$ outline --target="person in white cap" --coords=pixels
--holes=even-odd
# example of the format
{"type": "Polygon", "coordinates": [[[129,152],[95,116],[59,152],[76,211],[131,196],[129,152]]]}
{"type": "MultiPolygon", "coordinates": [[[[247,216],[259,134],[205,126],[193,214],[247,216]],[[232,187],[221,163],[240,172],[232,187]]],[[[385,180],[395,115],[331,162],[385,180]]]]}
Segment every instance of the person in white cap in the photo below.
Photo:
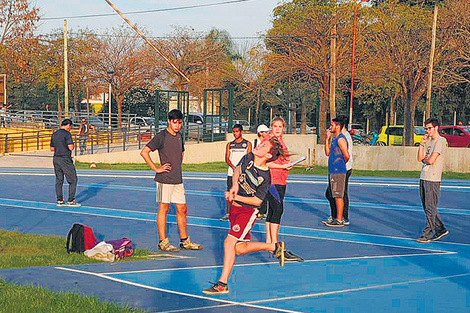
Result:
{"type": "Polygon", "coordinates": [[[266,125],[262,124],[260,124],[257,128],[257,134],[258,138],[255,138],[253,142],[253,149],[267,136],[268,136],[270,130],[269,129],[266,125]]]}
{"type": "MultiPolygon", "coordinates": [[[[270,129],[264,124],[260,124],[257,128],[257,134],[258,138],[255,138],[253,142],[253,149],[265,138],[269,135],[269,133],[270,129]]],[[[259,212],[258,219],[261,220],[266,220],[267,212],[267,202],[266,197],[259,208],[259,212]]]]}

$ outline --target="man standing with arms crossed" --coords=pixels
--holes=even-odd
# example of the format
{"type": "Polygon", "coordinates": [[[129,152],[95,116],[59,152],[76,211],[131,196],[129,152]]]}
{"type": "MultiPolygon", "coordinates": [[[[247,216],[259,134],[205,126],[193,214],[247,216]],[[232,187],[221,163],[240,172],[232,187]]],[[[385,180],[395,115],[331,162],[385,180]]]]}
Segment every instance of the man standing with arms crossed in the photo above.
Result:
{"type": "Polygon", "coordinates": [[[344,205],[344,197],[346,177],[347,172],[346,163],[349,160],[350,156],[348,149],[348,144],[345,135],[341,132],[344,126],[345,120],[339,117],[332,119],[329,130],[327,131],[325,143],[325,152],[328,157],[328,187],[331,191],[331,194],[336,204],[337,214],[336,218],[331,221],[326,221],[325,225],[329,227],[344,227],[343,213],[344,205]]]}
{"type": "MultiPolygon", "coordinates": [[[[242,158],[245,154],[252,152],[252,144],[248,141],[242,137],[243,129],[240,124],[235,124],[232,129],[232,132],[235,139],[226,145],[225,160],[228,166],[227,177],[227,191],[231,190],[232,184],[232,180],[233,172],[238,163],[242,158]]],[[[229,212],[230,204],[228,201],[226,204],[226,214],[219,220],[224,221],[229,221],[229,212]]]]}
{"type": "Polygon", "coordinates": [[[198,250],[203,249],[202,245],[191,242],[187,232],[187,210],[185,196],[185,192],[182,177],[182,170],[181,166],[184,153],[184,143],[181,135],[179,132],[182,126],[183,115],[180,110],[174,109],[168,113],[168,126],[165,130],[158,132],[146,146],[141,150],[140,154],[147,164],[156,174],[155,178],[156,184],[156,200],[159,204],[157,216],[157,226],[159,238],[159,249],[163,251],[172,252],[176,252],[180,250],[171,244],[166,233],[167,216],[171,202],[176,205],[176,217],[179,230],[181,249],[198,250]],[[149,153],[158,150],[161,166],[157,167],[152,160],[149,153]]]}
{"type": "Polygon", "coordinates": [[[426,222],[421,237],[416,240],[420,243],[427,243],[438,240],[450,233],[445,227],[440,218],[437,210],[437,206],[440,195],[440,186],[444,160],[447,153],[447,140],[439,135],[439,123],[437,119],[430,118],[425,121],[425,125],[426,133],[419,145],[417,159],[423,164],[421,170],[419,191],[426,218],[426,222]]]}
{"type": "Polygon", "coordinates": [[[73,124],[70,119],[63,119],[60,129],[53,133],[50,144],[50,149],[54,152],[53,161],[54,170],[56,178],[55,187],[57,199],[57,206],[81,207],[81,205],[75,201],[75,196],[78,179],[71,155],[71,153],[74,149],[74,145],[72,137],[70,133],[73,124]],[[63,190],[64,174],[69,184],[69,194],[68,201],[64,203],[63,194],[63,190]]]}
{"type": "MultiPolygon", "coordinates": [[[[348,187],[349,179],[352,173],[353,161],[353,157],[352,153],[353,143],[350,133],[347,129],[348,128],[349,118],[346,116],[342,115],[337,117],[338,119],[342,119],[344,124],[342,128],[341,132],[345,137],[348,145],[349,159],[346,163],[346,175],[344,192],[344,196],[343,223],[345,226],[350,225],[349,216],[349,202],[348,187]]],[[[330,223],[337,218],[337,211],[335,199],[332,194],[331,189],[329,184],[325,194],[330,204],[331,214],[329,218],[322,221],[323,225],[330,221],[330,223]]]]}

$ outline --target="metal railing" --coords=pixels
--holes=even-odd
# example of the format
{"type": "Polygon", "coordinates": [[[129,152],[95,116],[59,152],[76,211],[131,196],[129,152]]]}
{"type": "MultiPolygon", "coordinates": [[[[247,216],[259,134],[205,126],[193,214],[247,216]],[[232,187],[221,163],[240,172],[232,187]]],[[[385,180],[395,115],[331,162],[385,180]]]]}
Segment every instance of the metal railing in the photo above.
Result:
{"type": "MultiPolygon", "coordinates": [[[[74,155],[89,154],[140,149],[153,137],[156,132],[155,127],[127,127],[119,129],[99,129],[86,135],[80,135],[77,129],[72,129],[71,132],[75,147],[74,151],[74,155]]],[[[0,153],[12,153],[50,149],[50,142],[52,134],[56,130],[48,129],[36,129],[2,128],[0,134],[0,153]]],[[[216,132],[203,132],[202,128],[194,125],[190,125],[181,132],[185,141],[208,142],[225,140],[225,132],[221,130],[216,132]]],[[[159,130],[166,128],[162,125],[159,130]]]]}

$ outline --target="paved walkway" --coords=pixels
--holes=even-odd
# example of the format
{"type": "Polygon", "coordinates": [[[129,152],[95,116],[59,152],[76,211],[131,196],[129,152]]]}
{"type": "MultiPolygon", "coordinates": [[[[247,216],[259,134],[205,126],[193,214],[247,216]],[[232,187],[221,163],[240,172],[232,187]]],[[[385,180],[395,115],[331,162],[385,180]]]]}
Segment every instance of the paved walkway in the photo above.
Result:
{"type": "Polygon", "coordinates": [[[40,150],[38,151],[16,152],[14,153],[0,154],[0,168],[8,167],[25,168],[53,168],[52,159],[53,153],[48,150],[40,150]]]}

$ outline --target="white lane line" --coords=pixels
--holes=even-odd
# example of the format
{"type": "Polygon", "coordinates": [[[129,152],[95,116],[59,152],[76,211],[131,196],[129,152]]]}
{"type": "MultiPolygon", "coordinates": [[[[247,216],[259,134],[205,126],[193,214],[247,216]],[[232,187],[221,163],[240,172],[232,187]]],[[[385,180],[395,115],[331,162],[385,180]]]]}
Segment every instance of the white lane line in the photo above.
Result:
{"type": "Polygon", "coordinates": [[[223,308],[233,306],[232,304],[220,304],[222,305],[207,306],[195,308],[192,308],[188,309],[188,308],[176,310],[164,311],[159,311],[159,313],[173,313],[184,312],[197,311],[210,309],[219,308],[223,308]]]}
{"type": "MultiPolygon", "coordinates": [[[[420,184],[414,183],[407,184],[401,183],[389,183],[367,182],[358,182],[350,181],[349,184],[350,185],[382,187],[399,187],[418,188],[420,184]]],[[[115,174],[93,174],[79,173],[79,177],[94,177],[117,178],[149,179],[155,177],[148,175],[137,175],[115,174]]],[[[19,172],[0,172],[0,177],[1,175],[20,176],[24,175],[27,176],[55,176],[55,173],[41,173],[19,172]]],[[[225,177],[221,178],[217,177],[203,177],[187,176],[183,176],[184,180],[214,181],[226,181],[225,177]]],[[[326,180],[304,180],[288,179],[287,183],[316,184],[324,185],[328,184],[326,180]]],[[[441,185],[441,188],[463,190],[470,190],[470,186],[450,185],[441,185]]]]}
{"type": "MultiPolygon", "coordinates": [[[[305,235],[293,234],[289,233],[289,229],[294,229],[324,233],[330,235],[346,234],[352,236],[373,238],[375,237],[387,239],[391,238],[393,239],[410,241],[414,242],[414,239],[397,237],[348,232],[340,233],[328,230],[321,230],[302,227],[290,226],[282,226],[281,228],[280,235],[314,239],[361,244],[399,248],[415,250],[429,251],[437,253],[447,252],[447,251],[431,249],[423,247],[400,245],[392,245],[381,243],[374,243],[374,242],[349,239],[333,238],[329,238],[321,236],[305,235]]],[[[77,214],[129,220],[133,220],[150,222],[154,223],[156,214],[148,212],[116,209],[111,209],[95,207],[85,207],[98,210],[106,210],[129,213],[140,213],[150,215],[154,215],[149,218],[144,218],[124,216],[113,215],[80,211],[80,208],[64,209],[48,208],[34,207],[22,205],[8,204],[0,202],[0,206],[13,207],[43,211],[51,211],[65,213],[77,214]]],[[[221,229],[227,230],[226,224],[221,226],[205,224],[199,224],[188,222],[187,225],[197,227],[203,227],[221,229]]],[[[216,219],[188,216],[189,219],[208,221],[218,221],[216,219]]],[[[438,242],[439,245],[451,244],[465,246],[470,246],[470,244],[465,244],[446,242],[438,242]]],[[[252,230],[252,233],[264,233],[265,231],[263,225],[260,225],[260,230],[252,230]]],[[[52,205],[50,203],[21,200],[24,202],[36,203],[48,205],[52,205]]],[[[176,221],[166,221],[170,224],[176,224],[176,221]]],[[[175,217],[175,215],[169,214],[170,217],[175,217]]],[[[19,200],[9,199],[8,200],[17,201],[19,200]]]]}
{"type": "Polygon", "coordinates": [[[272,311],[292,313],[297,313],[297,311],[288,310],[263,306],[252,304],[220,299],[203,296],[182,292],[161,288],[146,285],[132,282],[96,273],[87,271],[69,268],[59,267],[55,267],[56,269],[94,276],[113,281],[146,289],[151,290],[174,294],[182,296],[190,297],[205,300],[209,300],[226,304],[256,308],[268,310],[272,311]]]}
{"type": "Polygon", "coordinates": [[[320,297],[325,296],[360,291],[383,288],[402,285],[407,285],[409,284],[426,282],[440,280],[469,276],[470,273],[462,273],[464,274],[459,274],[447,276],[441,276],[432,278],[413,280],[402,282],[393,283],[385,284],[363,287],[332,291],[316,293],[288,297],[284,297],[275,299],[259,300],[254,301],[246,302],[251,304],[271,302],[285,300],[292,300],[306,298],[320,297]]]}
{"type": "MultiPolygon", "coordinates": [[[[426,256],[439,256],[446,255],[457,254],[457,252],[445,252],[441,253],[430,253],[404,254],[368,256],[363,256],[343,258],[334,258],[316,259],[306,260],[303,262],[288,262],[288,264],[301,264],[310,263],[333,262],[348,261],[370,259],[400,258],[401,257],[426,256]]],[[[114,272],[103,272],[98,274],[107,275],[135,274],[144,273],[171,272],[175,271],[186,270],[194,270],[207,269],[222,268],[224,265],[213,265],[209,266],[200,266],[188,267],[168,268],[152,269],[144,270],[137,270],[114,272]]],[[[235,264],[234,267],[249,267],[256,266],[275,265],[279,263],[278,261],[272,261],[272,262],[235,264]]]]}

